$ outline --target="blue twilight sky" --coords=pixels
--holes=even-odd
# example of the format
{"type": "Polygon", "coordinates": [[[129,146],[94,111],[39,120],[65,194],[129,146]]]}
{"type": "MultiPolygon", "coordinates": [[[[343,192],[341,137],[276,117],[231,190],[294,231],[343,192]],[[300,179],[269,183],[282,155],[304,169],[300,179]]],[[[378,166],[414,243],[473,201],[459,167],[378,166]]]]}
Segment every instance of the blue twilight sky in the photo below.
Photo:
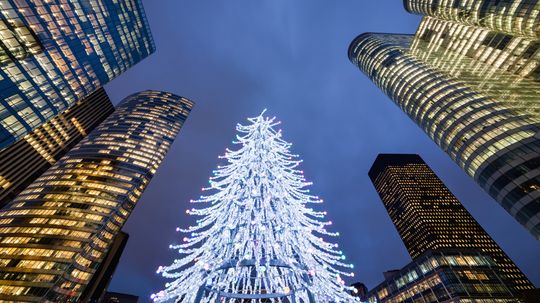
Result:
{"type": "Polygon", "coordinates": [[[347,58],[347,49],[353,38],[365,31],[407,33],[414,33],[420,20],[419,16],[407,14],[400,0],[233,0],[225,1],[145,0],[144,3],[158,51],[108,85],[107,91],[115,104],[129,94],[146,89],[166,90],[186,97],[194,101],[196,105],[169,153],[124,228],[131,236],[111,285],[110,290],[140,295],[142,303],[148,301],[151,293],[160,290],[165,281],[155,274],[156,267],[171,263],[175,255],[167,246],[183,237],[174,231],[177,226],[186,227],[193,222],[185,213],[190,200],[199,196],[201,187],[206,186],[211,172],[219,163],[218,158],[230,144],[235,134],[235,124],[257,114],[264,108],[281,120],[285,139],[294,143],[292,150],[304,159],[303,169],[307,178],[314,182],[312,192],[323,197],[334,229],[342,234],[338,241],[349,260],[355,264],[356,278],[371,288],[382,282],[382,271],[402,267],[410,261],[408,254],[367,176],[367,172],[378,153],[419,153],[479,222],[536,285],[540,287],[540,244],[520,225],[486,194],[402,112],[367,79],[347,58]]]}

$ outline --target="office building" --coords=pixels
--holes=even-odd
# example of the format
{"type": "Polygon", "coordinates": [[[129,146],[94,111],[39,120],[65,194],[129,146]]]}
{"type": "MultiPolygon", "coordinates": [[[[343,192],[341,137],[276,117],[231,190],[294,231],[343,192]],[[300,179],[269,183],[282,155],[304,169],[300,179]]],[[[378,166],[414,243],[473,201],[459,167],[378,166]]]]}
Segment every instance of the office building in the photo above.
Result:
{"type": "Polygon", "coordinates": [[[100,302],[101,303],[137,303],[139,298],[138,296],[114,292],[107,292],[104,297],[100,302]]]}
{"type": "Polygon", "coordinates": [[[85,136],[113,112],[114,108],[104,89],[101,88],[71,106],[71,107],[26,135],[20,140],[0,152],[0,209],[57,161],[85,136]]]}
{"type": "Polygon", "coordinates": [[[522,299],[523,303],[535,303],[540,302],[540,289],[536,288],[537,289],[529,290],[525,291],[522,296],[522,299]]]}
{"type": "Polygon", "coordinates": [[[119,232],[116,236],[107,254],[101,263],[83,292],[80,298],[80,302],[96,303],[101,302],[101,299],[106,295],[106,291],[117,267],[130,235],[124,232],[119,232]]]}
{"type": "Polygon", "coordinates": [[[516,294],[512,292],[511,287],[499,272],[499,269],[489,255],[483,253],[446,250],[448,251],[432,251],[428,250],[396,273],[367,293],[367,303],[398,303],[402,302],[431,303],[447,302],[452,303],[517,303],[516,294]]]}
{"type": "Polygon", "coordinates": [[[128,97],[122,101],[111,115],[0,211],[0,300],[39,302],[78,302],[82,294],[110,250],[115,239],[160,164],[191,110],[192,104],[189,100],[165,92],[145,91],[128,97]]]}
{"type": "Polygon", "coordinates": [[[351,294],[353,297],[357,297],[363,302],[367,300],[368,289],[367,288],[364,283],[358,282],[356,283],[354,283],[350,286],[353,286],[355,290],[356,291],[352,291],[351,294]]]}
{"type": "Polygon", "coordinates": [[[20,0],[16,1],[0,0],[0,92],[0,151],[20,140],[40,126],[66,110],[153,52],[155,48],[145,15],[141,0],[20,0]]]}
{"type": "Polygon", "coordinates": [[[540,28],[540,21],[537,17],[540,12],[540,8],[537,0],[506,0],[502,1],[484,0],[477,1],[433,0],[404,0],[404,5],[406,10],[411,13],[438,18],[442,20],[453,21],[507,34],[535,39],[540,38],[540,33],[537,29],[540,28]]]}
{"type": "Polygon", "coordinates": [[[406,154],[379,154],[369,172],[369,175],[389,215],[412,258],[415,259],[428,250],[453,249],[478,251],[489,255],[498,265],[500,274],[504,277],[514,293],[533,288],[532,284],[513,262],[470,214],[423,160],[418,155],[406,154]]]}
{"type": "Polygon", "coordinates": [[[540,104],[537,97],[540,90],[540,45],[538,39],[538,1],[465,1],[405,0],[405,6],[411,12],[425,15],[415,35],[365,33],[354,39],[349,48],[349,58],[356,65],[442,148],[454,161],[519,222],[540,241],[540,104]]]}

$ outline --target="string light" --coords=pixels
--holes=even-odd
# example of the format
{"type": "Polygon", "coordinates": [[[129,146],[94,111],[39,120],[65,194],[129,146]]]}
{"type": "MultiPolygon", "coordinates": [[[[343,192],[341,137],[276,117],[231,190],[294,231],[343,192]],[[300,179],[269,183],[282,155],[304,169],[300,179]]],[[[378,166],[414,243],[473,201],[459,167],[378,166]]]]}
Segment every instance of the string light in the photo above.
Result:
{"type": "MultiPolygon", "coordinates": [[[[274,129],[279,122],[261,115],[248,119],[249,125],[237,125],[238,134],[234,143],[241,146],[236,150],[226,149],[221,159],[226,159],[228,165],[218,166],[209,181],[210,187],[202,189],[211,193],[191,202],[198,203],[202,207],[185,210],[187,214],[198,217],[196,226],[190,226],[188,230],[176,229],[185,234],[183,244],[171,245],[172,249],[178,250],[181,256],[170,265],[158,268],[157,273],[174,281],[165,284],[165,289],[151,296],[154,302],[175,301],[194,302],[199,289],[207,289],[202,298],[198,297],[199,302],[236,302],[234,298],[219,297],[220,292],[255,295],[271,294],[292,295],[304,302],[310,302],[307,290],[318,303],[334,302],[336,303],[358,301],[349,294],[354,288],[345,286],[341,276],[354,276],[354,273],[344,270],[354,267],[342,261],[346,258],[341,251],[334,250],[339,246],[326,240],[340,234],[328,232],[325,228],[333,223],[324,219],[326,211],[320,212],[308,207],[323,202],[318,196],[310,195],[307,187],[313,183],[305,181],[303,172],[296,168],[303,162],[290,152],[291,144],[281,139],[281,132],[274,129]],[[213,287],[219,291],[212,292],[213,287]]],[[[267,302],[284,302],[284,298],[270,298],[267,302]]],[[[242,302],[260,302],[261,298],[246,300],[242,302]]]]}

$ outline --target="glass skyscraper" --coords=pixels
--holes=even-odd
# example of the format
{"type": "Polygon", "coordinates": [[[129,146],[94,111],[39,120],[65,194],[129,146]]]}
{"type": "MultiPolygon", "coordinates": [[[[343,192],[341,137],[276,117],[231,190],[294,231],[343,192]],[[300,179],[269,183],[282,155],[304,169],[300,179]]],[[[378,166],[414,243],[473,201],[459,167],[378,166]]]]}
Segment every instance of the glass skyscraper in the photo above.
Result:
{"type": "Polygon", "coordinates": [[[0,0],[0,151],[4,149],[65,110],[153,52],[155,48],[145,15],[141,0],[16,0],[0,0]]]}
{"type": "Polygon", "coordinates": [[[484,28],[502,33],[529,38],[535,40],[540,38],[540,20],[538,16],[540,12],[540,7],[537,0],[477,0],[473,1],[467,0],[404,0],[405,9],[412,13],[419,14],[444,20],[453,21],[484,28]]]}
{"type": "Polygon", "coordinates": [[[81,140],[114,111],[114,107],[104,89],[102,87],[76,103],[66,110],[26,135],[20,140],[0,152],[0,209],[5,205],[27,186],[64,155],[76,144],[81,140]]]}
{"type": "Polygon", "coordinates": [[[405,6],[409,11],[425,15],[415,35],[365,33],[354,39],[349,48],[349,58],[443,149],[471,177],[540,241],[540,104],[537,97],[540,92],[540,45],[538,39],[538,18],[540,6],[538,1],[493,1],[405,0],[405,6]]]}
{"type": "Polygon", "coordinates": [[[10,301],[51,302],[77,302],[106,256],[113,242],[160,164],[191,110],[192,102],[169,93],[153,91],[145,91],[126,98],[119,104],[114,112],[79,143],[0,211],[0,300],[10,301]]]}
{"type": "Polygon", "coordinates": [[[518,294],[524,290],[534,288],[530,281],[470,214],[423,160],[418,155],[402,154],[379,154],[369,172],[369,175],[391,219],[399,233],[410,255],[414,259],[429,250],[454,249],[458,251],[472,251],[479,252],[489,255],[496,263],[500,274],[514,295],[518,294]]]}

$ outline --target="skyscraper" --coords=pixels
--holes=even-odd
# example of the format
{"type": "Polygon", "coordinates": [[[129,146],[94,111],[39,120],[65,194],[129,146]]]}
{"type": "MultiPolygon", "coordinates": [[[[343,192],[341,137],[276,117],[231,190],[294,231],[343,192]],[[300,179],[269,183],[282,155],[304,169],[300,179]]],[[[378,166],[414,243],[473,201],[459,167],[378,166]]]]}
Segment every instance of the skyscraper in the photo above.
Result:
{"type": "Polygon", "coordinates": [[[351,285],[352,286],[356,289],[356,292],[351,292],[352,296],[357,297],[362,301],[366,301],[367,299],[368,290],[366,286],[362,283],[360,282],[358,282],[351,285]]]}
{"type": "Polygon", "coordinates": [[[116,236],[107,253],[104,259],[99,266],[79,299],[81,302],[96,303],[100,302],[100,299],[105,295],[122,255],[129,238],[128,234],[124,232],[119,232],[116,236]]]}
{"type": "Polygon", "coordinates": [[[409,12],[450,21],[455,21],[515,36],[528,37],[526,38],[537,40],[540,36],[538,29],[540,26],[540,21],[537,16],[540,11],[537,0],[507,0],[503,1],[483,0],[478,1],[430,0],[404,0],[405,9],[409,12]]]}
{"type": "Polygon", "coordinates": [[[20,0],[16,1],[0,0],[0,92],[0,151],[4,149],[65,110],[153,52],[155,48],[145,15],[141,0],[52,0],[48,1],[34,0],[20,0]]]}
{"type": "Polygon", "coordinates": [[[145,91],[128,97],[122,101],[111,115],[85,138],[0,211],[0,300],[17,300],[61,302],[76,302],[107,254],[116,237],[160,164],[191,110],[192,102],[169,93],[153,91],[145,91]]]}
{"type": "Polygon", "coordinates": [[[423,160],[418,155],[400,154],[379,154],[369,172],[369,175],[391,219],[399,233],[410,255],[414,259],[429,250],[436,250],[452,248],[464,251],[475,251],[489,254],[498,266],[500,274],[508,280],[513,286],[512,293],[518,293],[523,290],[533,288],[532,284],[513,262],[477,222],[423,160]]]}
{"type": "Polygon", "coordinates": [[[137,303],[139,298],[138,296],[113,292],[107,292],[104,297],[99,303],[137,303]]]}
{"type": "Polygon", "coordinates": [[[405,0],[405,6],[409,11],[426,15],[422,20],[416,35],[381,34],[365,33],[354,39],[349,49],[349,58],[443,149],[471,177],[540,241],[540,104],[537,96],[540,91],[540,45],[538,39],[538,17],[539,7],[537,1],[457,1],[405,0]]]}
{"type": "Polygon", "coordinates": [[[0,152],[0,208],[11,200],[42,173],[51,166],[115,110],[103,87],[74,104],[69,109],[58,115],[26,135],[20,140],[0,152]]]}

